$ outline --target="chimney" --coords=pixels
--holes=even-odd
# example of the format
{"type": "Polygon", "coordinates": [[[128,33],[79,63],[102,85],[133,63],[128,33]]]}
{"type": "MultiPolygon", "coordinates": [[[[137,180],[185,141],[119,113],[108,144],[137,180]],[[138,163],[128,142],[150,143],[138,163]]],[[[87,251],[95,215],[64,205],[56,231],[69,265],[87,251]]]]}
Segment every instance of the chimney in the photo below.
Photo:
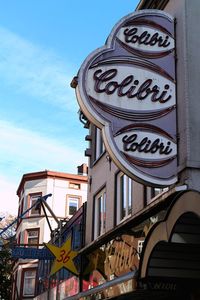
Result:
{"type": "Polygon", "coordinates": [[[78,175],[83,175],[87,176],[88,174],[88,170],[87,163],[86,165],[85,163],[77,167],[77,171],[78,175]]]}

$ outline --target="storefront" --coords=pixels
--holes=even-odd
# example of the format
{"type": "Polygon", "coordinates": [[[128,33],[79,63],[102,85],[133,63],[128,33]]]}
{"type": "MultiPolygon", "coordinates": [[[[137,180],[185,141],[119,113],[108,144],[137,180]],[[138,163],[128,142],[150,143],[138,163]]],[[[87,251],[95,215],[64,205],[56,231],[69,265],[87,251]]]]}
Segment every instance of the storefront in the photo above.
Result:
{"type": "Polygon", "coordinates": [[[106,242],[95,242],[92,246],[84,248],[81,252],[84,267],[80,278],[82,278],[82,292],[66,299],[74,300],[77,299],[85,300],[96,299],[132,299],[133,295],[135,299],[196,299],[199,292],[200,273],[200,195],[198,192],[185,190],[166,195],[166,198],[147,210],[142,212],[139,217],[116,229],[105,238],[106,242]]]}

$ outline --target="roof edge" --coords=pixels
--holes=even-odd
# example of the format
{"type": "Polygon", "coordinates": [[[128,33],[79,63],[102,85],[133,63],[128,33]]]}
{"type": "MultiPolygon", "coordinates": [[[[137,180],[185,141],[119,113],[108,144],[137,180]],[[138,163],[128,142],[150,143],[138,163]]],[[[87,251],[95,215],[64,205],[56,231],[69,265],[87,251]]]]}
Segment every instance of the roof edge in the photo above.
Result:
{"type": "Polygon", "coordinates": [[[41,179],[49,178],[50,177],[58,179],[68,179],[80,181],[87,182],[88,178],[88,176],[84,175],[73,174],[69,173],[60,172],[48,170],[44,170],[44,171],[33,172],[31,173],[27,173],[23,175],[17,190],[16,194],[19,196],[22,188],[24,185],[26,181],[36,180],[41,179]]]}

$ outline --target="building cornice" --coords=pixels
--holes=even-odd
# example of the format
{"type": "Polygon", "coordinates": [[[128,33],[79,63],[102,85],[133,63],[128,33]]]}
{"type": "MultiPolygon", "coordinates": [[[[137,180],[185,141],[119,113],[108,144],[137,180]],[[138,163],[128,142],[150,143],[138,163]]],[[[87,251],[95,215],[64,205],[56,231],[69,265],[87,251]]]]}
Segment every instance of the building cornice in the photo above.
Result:
{"type": "Polygon", "coordinates": [[[25,183],[25,182],[29,181],[42,179],[53,178],[63,180],[69,180],[78,181],[83,183],[87,183],[88,177],[84,175],[79,175],[67,173],[51,171],[49,170],[46,170],[42,171],[24,174],[21,180],[17,190],[17,195],[20,196],[20,193],[25,183]]]}

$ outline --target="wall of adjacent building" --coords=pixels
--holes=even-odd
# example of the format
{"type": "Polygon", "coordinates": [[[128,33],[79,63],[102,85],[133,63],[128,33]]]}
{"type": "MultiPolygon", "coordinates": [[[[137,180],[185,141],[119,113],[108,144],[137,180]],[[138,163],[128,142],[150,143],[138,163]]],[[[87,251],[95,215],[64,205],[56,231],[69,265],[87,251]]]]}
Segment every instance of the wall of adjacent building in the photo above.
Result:
{"type": "MultiPolygon", "coordinates": [[[[95,225],[95,198],[102,189],[105,188],[106,196],[106,228],[105,233],[111,231],[116,227],[117,223],[116,217],[117,213],[118,206],[117,202],[116,181],[116,177],[119,172],[119,170],[116,166],[111,160],[107,152],[105,151],[101,154],[99,158],[95,160],[94,155],[96,144],[96,138],[95,134],[94,125],[91,125],[90,131],[91,135],[91,140],[89,146],[91,151],[91,155],[88,164],[90,167],[88,171],[88,178],[89,186],[88,184],[87,214],[86,231],[85,235],[86,241],[86,245],[88,245],[95,240],[94,231],[95,225]]],[[[125,223],[132,215],[132,217],[142,210],[146,204],[151,202],[151,188],[147,186],[146,191],[143,185],[137,182],[132,180],[132,212],[129,218],[123,220],[125,223]]]]}
{"type": "MultiPolygon", "coordinates": [[[[23,211],[20,211],[19,214],[26,211],[30,206],[29,199],[31,194],[39,194],[43,196],[48,194],[52,194],[52,196],[47,198],[47,203],[55,215],[58,219],[62,219],[66,218],[67,219],[72,216],[67,215],[67,197],[68,195],[80,197],[81,201],[80,206],[87,200],[87,176],[71,175],[68,179],[66,174],[65,178],[58,178],[58,175],[54,177],[50,176],[50,177],[35,179],[32,180],[29,178],[20,183],[20,191],[18,191],[19,199],[19,208],[23,202],[23,211]],[[78,184],[80,188],[70,188],[70,183],[78,184]]],[[[39,244],[42,245],[38,247],[43,247],[43,242],[48,242],[51,238],[51,232],[44,214],[44,212],[41,208],[41,214],[36,216],[30,216],[28,212],[22,219],[23,220],[19,220],[16,234],[16,241],[21,244],[27,244],[27,229],[35,229],[39,228],[39,244]],[[20,235],[20,241],[18,238],[20,235]]],[[[13,270],[17,279],[16,286],[19,294],[21,293],[23,284],[23,271],[27,268],[36,269],[38,264],[38,260],[22,259],[18,259],[15,264],[13,270]]],[[[57,228],[58,226],[57,222],[55,221],[50,212],[46,209],[47,215],[52,228],[53,229],[57,228]]]]}
{"type": "Polygon", "coordinates": [[[189,187],[200,191],[200,158],[199,154],[200,136],[198,128],[200,128],[200,121],[199,114],[200,116],[199,93],[199,81],[200,77],[199,73],[200,65],[199,54],[200,40],[198,37],[198,27],[200,11],[199,0],[170,0],[164,10],[176,18],[176,46],[177,68],[177,94],[178,124],[179,163],[179,175],[181,183],[187,183],[189,187]]]}

